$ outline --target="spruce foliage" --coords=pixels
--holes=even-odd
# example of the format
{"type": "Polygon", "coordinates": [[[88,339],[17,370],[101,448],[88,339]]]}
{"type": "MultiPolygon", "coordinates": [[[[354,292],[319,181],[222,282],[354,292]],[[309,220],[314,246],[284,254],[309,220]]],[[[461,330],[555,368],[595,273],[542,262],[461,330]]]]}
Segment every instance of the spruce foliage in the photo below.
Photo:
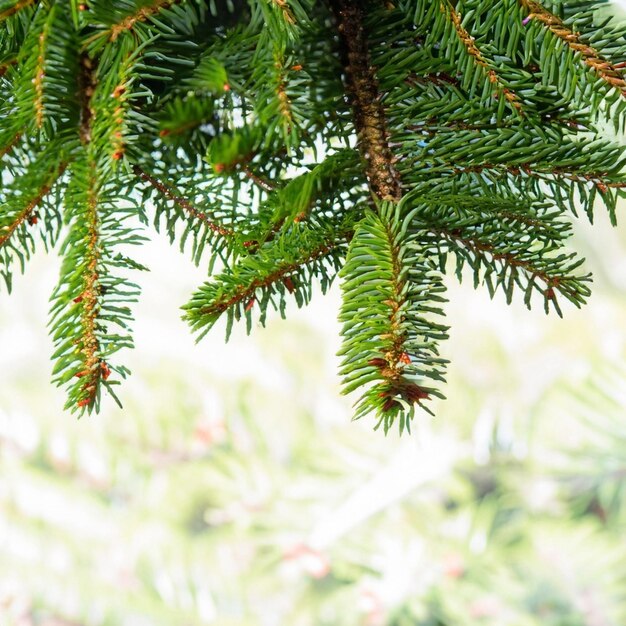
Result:
{"type": "Polygon", "coordinates": [[[56,346],[54,380],[68,389],[67,408],[82,414],[98,408],[103,388],[110,392],[128,372],[116,352],[131,345],[132,303],[139,294],[131,273],[143,268],[127,256],[128,245],[143,242],[142,231],[151,221],[211,274],[183,309],[192,328],[204,335],[219,318],[264,323],[270,306],[284,313],[287,300],[306,305],[318,279],[325,290],[339,273],[343,284],[341,369],[345,392],[358,391],[356,418],[372,412],[386,431],[395,423],[408,429],[414,408],[441,394],[445,363],[440,343],[445,339],[443,277],[451,269],[460,279],[465,267],[493,294],[501,289],[509,302],[518,291],[528,307],[537,302],[561,315],[560,300],[582,305],[590,293],[583,260],[566,247],[571,215],[581,210],[592,220],[594,208],[602,202],[616,223],[616,202],[626,187],[623,150],[604,130],[623,131],[626,124],[626,38],[623,28],[601,12],[604,2],[507,0],[247,0],[0,0],[0,150],[2,181],[0,220],[0,271],[10,292],[15,267],[22,269],[37,244],[59,245],[64,258],[60,281],[52,297],[51,330],[56,346]]]}

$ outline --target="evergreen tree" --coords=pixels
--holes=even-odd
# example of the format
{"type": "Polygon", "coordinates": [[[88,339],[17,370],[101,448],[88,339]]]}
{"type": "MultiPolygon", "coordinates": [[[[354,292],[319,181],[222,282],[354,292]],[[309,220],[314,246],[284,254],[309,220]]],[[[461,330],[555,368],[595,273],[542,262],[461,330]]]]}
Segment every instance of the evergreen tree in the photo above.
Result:
{"type": "Polygon", "coordinates": [[[269,307],[283,312],[289,298],[301,306],[309,301],[315,280],[326,290],[339,273],[343,288],[341,369],[345,392],[360,390],[356,417],[373,412],[386,431],[395,422],[408,429],[414,409],[441,393],[445,364],[439,346],[446,337],[443,276],[450,266],[460,279],[465,268],[493,294],[500,289],[509,302],[519,290],[527,306],[537,300],[560,314],[560,298],[580,306],[590,293],[582,258],[564,246],[572,228],[567,214],[583,209],[591,220],[596,200],[603,202],[615,224],[617,200],[626,187],[621,147],[603,136],[608,123],[617,133],[626,123],[626,37],[615,21],[598,14],[604,2],[507,0],[248,0],[0,0],[0,153],[1,159],[0,270],[10,291],[14,265],[22,268],[40,240],[46,248],[59,243],[63,259],[60,281],[52,296],[51,330],[56,347],[54,381],[68,388],[67,408],[81,413],[98,409],[103,388],[110,392],[129,371],[116,360],[119,349],[132,346],[130,306],[139,294],[129,275],[144,268],[127,255],[128,244],[142,244],[141,226],[153,221],[212,274],[184,307],[185,317],[200,338],[224,315],[228,331],[237,320],[264,322],[269,307]]]}

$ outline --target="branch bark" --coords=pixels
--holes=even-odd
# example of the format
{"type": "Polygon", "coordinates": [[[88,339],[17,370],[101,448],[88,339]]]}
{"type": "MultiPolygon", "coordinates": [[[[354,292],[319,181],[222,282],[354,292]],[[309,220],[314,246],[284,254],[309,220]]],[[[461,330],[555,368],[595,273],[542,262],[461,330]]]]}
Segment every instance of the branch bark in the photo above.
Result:
{"type": "Polygon", "coordinates": [[[394,165],[393,156],[388,141],[385,112],[382,102],[375,67],[371,66],[368,42],[363,22],[364,18],[362,3],[358,0],[330,0],[330,5],[335,15],[338,29],[347,91],[353,114],[360,152],[366,163],[365,171],[372,192],[380,200],[399,201],[402,196],[400,176],[394,165]]]}

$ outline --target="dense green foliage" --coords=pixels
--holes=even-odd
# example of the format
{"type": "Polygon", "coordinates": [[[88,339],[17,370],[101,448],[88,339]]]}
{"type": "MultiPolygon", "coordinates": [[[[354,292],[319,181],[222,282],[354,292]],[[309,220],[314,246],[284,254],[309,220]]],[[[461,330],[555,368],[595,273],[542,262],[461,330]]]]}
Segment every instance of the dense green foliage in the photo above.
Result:
{"type": "Polygon", "coordinates": [[[618,132],[626,124],[626,39],[619,26],[597,14],[603,2],[508,0],[370,0],[251,0],[243,2],[197,0],[0,0],[0,154],[2,158],[0,269],[10,290],[14,263],[23,266],[39,240],[53,246],[63,233],[61,280],[53,296],[51,328],[56,346],[55,382],[68,386],[67,408],[81,412],[98,409],[103,387],[111,392],[128,370],[116,360],[119,349],[130,346],[131,305],[139,293],[131,273],[144,268],[128,257],[128,245],[142,242],[140,231],[151,220],[213,274],[184,307],[186,320],[203,334],[220,318],[264,322],[270,306],[283,312],[287,299],[306,304],[316,279],[326,288],[340,271],[344,285],[342,369],[346,390],[361,391],[356,416],[375,411],[379,425],[408,427],[414,408],[440,392],[445,360],[441,358],[443,278],[452,256],[459,278],[465,265],[492,293],[501,289],[509,301],[518,289],[529,307],[535,299],[560,314],[560,297],[579,306],[589,294],[589,276],[576,255],[563,246],[570,232],[567,214],[581,209],[592,219],[597,199],[605,204],[614,222],[616,201],[626,185],[620,146],[604,137],[607,122],[618,132]]]}

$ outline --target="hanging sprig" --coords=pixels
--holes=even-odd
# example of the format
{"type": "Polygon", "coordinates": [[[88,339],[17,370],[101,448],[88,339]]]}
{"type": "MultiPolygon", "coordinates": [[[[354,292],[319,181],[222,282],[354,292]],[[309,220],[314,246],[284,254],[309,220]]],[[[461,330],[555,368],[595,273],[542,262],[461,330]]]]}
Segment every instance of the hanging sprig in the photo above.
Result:
{"type": "Polygon", "coordinates": [[[347,240],[354,226],[348,218],[339,228],[331,222],[321,220],[315,225],[295,222],[287,229],[283,229],[279,235],[248,256],[244,257],[229,269],[201,287],[184,307],[186,319],[193,329],[200,332],[199,338],[205,335],[222,315],[226,313],[227,337],[229,336],[234,322],[244,318],[249,332],[252,326],[253,314],[257,311],[259,323],[264,326],[269,306],[279,311],[284,316],[288,297],[300,307],[308,303],[312,296],[312,280],[314,276],[320,281],[323,293],[332,284],[344,255],[347,240]]]}
{"type": "MultiPolygon", "coordinates": [[[[76,306],[81,331],[72,343],[76,346],[73,351],[76,364],[80,366],[72,372],[75,377],[82,380],[75,382],[71,400],[79,408],[94,405],[99,394],[100,384],[104,376],[108,377],[108,365],[101,359],[100,343],[96,327],[100,311],[99,298],[100,294],[99,269],[101,263],[100,218],[98,214],[99,197],[96,178],[92,170],[94,163],[86,163],[87,172],[77,172],[78,162],[74,167],[73,185],[80,186],[76,179],[83,178],[86,189],[81,189],[73,199],[83,205],[79,220],[72,235],[72,239],[79,239],[84,247],[80,256],[82,268],[79,265],[80,286],[77,293],[65,294],[66,299],[73,295],[72,301],[76,306]]],[[[65,358],[61,363],[67,367],[69,359],[65,358]]],[[[60,347],[66,348],[67,342],[60,347]]],[[[55,334],[55,339],[62,339],[55,334]]]]}
{"type": "Polygon", "coordinates": [[[445,300],[441,276],[429,259],[429,251],[407,236],[411,216],[403,220],[399,204],[385,203],[380,205],[378,214],[370,212],[359,225],[351,242],[345,265],[341,271],[343,300],[340,316],[343,340],[339,355],[343,357],[341,368],[344,394],[359,389],[363,393],[356,407],[355,419],[375,412],[386,433],[398,418],[400,432],[409,429],[416,404],[425,407],[424,402],[442,393],[424,380],[442,381],[446,361],[439,356],[438,343],[447,338],[447,328],[434,319],[442,315],[441,305],[445,300]]]}
{"type": "Polygon", "coordinates": [[[440,392],[425,383],[424,378],[443,380],[444,359],[439,357],[437,342],[446,338],[446,328],[428,318],[428,314],[439,314],[443,288],[427,247],[419,250],[407,235],[410,219],[403,218],[403,195],[402,184],[388,140],[386,114],[381,102],[378,80],[369,58],[369,46],[363,22],[362,6],[354,0],[338,0],[333,5],[340,33],[347,85],[366,176],[375,202],[376,212],[368,212],[351,240],[346,262],[341,271],[343,296],[341,313],[343,345],[339,354],[343,356],[341,371],[345,394],[358,389],[363,393],[356,407],[355,419],[374,411],[385,432],[398,420],[400,431],[409,430],[415,407],[440,392]]]}
{"type": "Polygon", "coordinates": [[[422,197],[411,213],[411,227],[415,235],[425,248],[435,247],[439,255],[439,267],[445,272],[448,253],[455,257],[457,277],[462,280],[464,267],[468,265],[472,272],[475,287],[484,284],[492,297],[499,288],[503,291],[509,304],[517,290],[523,294],[525,304],[530,308],[532,293],[540,293],[547,314],[551,307],[562,317],[562,312],[557,298],[559,294],[579,308],[589,295],[590,274],[578,272],[584,260],[574,253],[563,250],[563,244],[571,234],[571,225],[563,220],[560,212],[549,209],[549,205],[527,201],[527,207],[521,204],[515,205],[509,200],[499,197],[467,199],[468,198],[442,197],[422,197]]]}
{"type": "Polygon", "coordinates": [[[59,285],[53,292],[50,323],[56,350],[53,356],[57,361],[53,371],[55,384],[68,386],[68,399],[65,407],[80,413],[98,410],[103,386],[118,401],[113,389],[120,381],[108,378],[114,373],[124,379],[129,372],[125,366],[112,364],[112,356],[123,348],[133,348],[133,343],[128,331],[132,316],[128,305],[137,299],[139,288],[127,279],[114,274],[114,270],[145,269],[118,251],[120,246],[141,243],[144,239],[125,223],[138,211],[132,202],[126,201],[126,207],[121,207],[119,199],[124,196],[123,188],[99,181],[97,165],[86,151],[72,163],[72,177],[66,199],[66,208],[69,221],[69,231],[62,249],[64,256],[59,285]]]}
{"type": "Polygon", "coordinates": [[[103,139],[97,95],[103,84],[98,81],[98,68],[87,56],[83,56],[80,79],[81,91],[81,116],[79,133],[82,144],[71,166],[71,177],[66,196],[66,219],[69,231],[62,247],[64,256],[59,284],[53,293],[50,324],[56,349],[53,356],[57,361],[53,371],[54,383],[68,386],[67,408],[80,413],[98,411],[103,386],[119,402],[113,388],[120,380],[108,380],[113,372],[124,379],[130,371],[124,366],[112,364],[111,357],[123,347],[134,347],[128,331],[132,316],[128,305],[136,300],[140,288],[126,278],[112,273],[116,270],[146,269],[118,251],[120,246],[140,243],[145,239],[124,223],[141,212],[132,200],[119,201],[129,197],[121,176],[111,177],[109,143],[103,139]]]}

